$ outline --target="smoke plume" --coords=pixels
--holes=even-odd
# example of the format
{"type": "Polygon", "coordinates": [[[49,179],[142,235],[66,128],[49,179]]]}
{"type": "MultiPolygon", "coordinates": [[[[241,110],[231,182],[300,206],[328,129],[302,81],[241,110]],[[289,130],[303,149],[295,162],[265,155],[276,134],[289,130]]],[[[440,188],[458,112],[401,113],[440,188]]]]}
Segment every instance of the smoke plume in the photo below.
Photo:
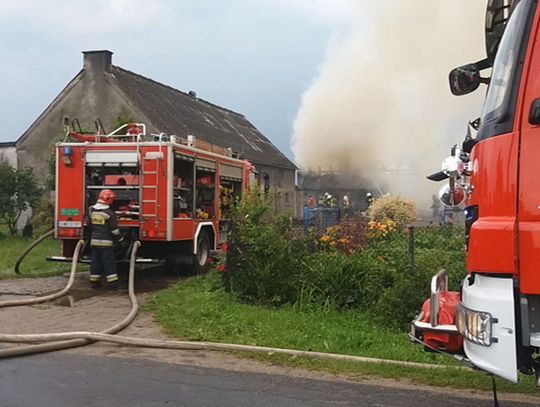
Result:
{"type": "Polygon", "coordinates": [[[431,184],[425,176],[440,169],[441,160],[448,155],[451,145],[462,141],[467,121],[478,116],[483,95],[482,89],[470,96],[458,98],[451,95],[448,86],[448,72],[457,66],[482,59],[485,55],[483,26],[486,1],[455,0],[451,1],[437,0],[337,0],[330,3],[341,11],[332,15],[343,16],[337,23],[336,32],[327,48],[325,57],[312,84],[303,95],[301,105],[294,123],[292,147],[297,163],[304,169],[339,169],[361,174],[362,178],[370,180],[373,187],[412,198],[419,203],[431,202],[431,195],[441,185],[431,184]]]}

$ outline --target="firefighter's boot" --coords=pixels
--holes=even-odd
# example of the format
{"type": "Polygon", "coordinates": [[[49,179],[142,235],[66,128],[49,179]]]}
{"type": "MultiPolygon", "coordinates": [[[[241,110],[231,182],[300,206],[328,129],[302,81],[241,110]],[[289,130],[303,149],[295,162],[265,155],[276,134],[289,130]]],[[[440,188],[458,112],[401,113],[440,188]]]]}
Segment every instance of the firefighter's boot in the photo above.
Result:
{"type": "Polygon", "coordinates": [[[98,289],[102,287],[102,285],[100,281],[99,280],[97,281],[90,281],[91,288],[94,289],[98,289]]]}
{"type": "Polygon", "coordinates": [[[111,274],[107,275],[106,279],[107,281],[107,289],[113,291],[117,291],[118,289],[118,276],[115,272],[114,274],[111,274]]]}
{"type": "Polygon", "coordinates": [[[116,281],[117,282],[109,283],[107,284],[106,289],[112,291],[118,291],[118,282],[116,281]]]}

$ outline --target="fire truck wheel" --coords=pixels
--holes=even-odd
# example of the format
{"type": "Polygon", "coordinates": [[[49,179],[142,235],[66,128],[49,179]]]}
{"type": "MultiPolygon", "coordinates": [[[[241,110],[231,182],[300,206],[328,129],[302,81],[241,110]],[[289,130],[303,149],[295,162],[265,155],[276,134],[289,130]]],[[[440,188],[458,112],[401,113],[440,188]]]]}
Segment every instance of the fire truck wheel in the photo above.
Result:
{"type": "Polygon", "coordinates": [[[210,255],[210,242],[208,234],[206,231],[202,230],[198,236],[197,245],[197,253],[193,257],[193,272],[196,274],[204,273],[208,271],[210,266],[210,261],[209,263],[210,255]]]}

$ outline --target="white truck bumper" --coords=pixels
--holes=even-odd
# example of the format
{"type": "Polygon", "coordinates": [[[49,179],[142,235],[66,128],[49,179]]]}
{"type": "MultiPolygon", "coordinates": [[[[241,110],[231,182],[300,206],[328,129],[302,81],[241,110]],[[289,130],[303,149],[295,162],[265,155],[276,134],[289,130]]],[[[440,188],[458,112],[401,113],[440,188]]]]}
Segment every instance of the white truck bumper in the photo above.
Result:
{"type": "Polygon", "coordinates": [[[456,310],[456,320],[459,332],[464,336],[464,350],[467,357],[474,365],[484,370],[516,383],[518,378],[516,349],[515,308],[513,290],[513,282],[511,278],[491,277],[475,274],[473,284],[468,276],[464,281],[462,292],[462,306],[456,310]],[[480,340],[474,338],[474,328],[478,325],[474,318],[475,314],[489,314],[491,318],[488,338],[484,337],[480,340]],[[464,325],[468,326],[465,332],[464,325]],[[462,322],[460,327],[460,317],[462,322]]]}

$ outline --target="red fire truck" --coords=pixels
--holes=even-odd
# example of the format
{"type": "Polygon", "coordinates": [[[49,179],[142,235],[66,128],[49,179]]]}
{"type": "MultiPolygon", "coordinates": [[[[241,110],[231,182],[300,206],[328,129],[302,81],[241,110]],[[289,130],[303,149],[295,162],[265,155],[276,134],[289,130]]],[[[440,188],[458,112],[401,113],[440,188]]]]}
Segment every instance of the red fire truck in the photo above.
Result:
{"type": "MultiPolygon", "coordinates": [[[[118,216],[119,226],[129,243],[139,239],[143,244],[139,251],[142,261],[169,260],[176,264],[182,263],[198,271],[208,266],[209,252],[226,240],[229,229],[229,218],[232,202],[249,186],[250,182],[254,185],[255,167],[247,161],[235,157],[230,150],[201,142],[188,135],[186,139],[162,134],[147,135],[145,125],[133,123],[123,126],[109,134],[84,134],[80,132],[68,131],[65,141],[56,145],[56,180],[55,237],[62,241],[62,255],[51,260],[69,260],[73,253],[77,240],[84,237],[86,224],[85,216],[89,207],[95,203],[100,190],[111,188],[117,195],[113,208],[118,216]]],[[[119,258],[123,256],[120,249],[119,258]]]]}
{"type": "Polygon", "coordinates": [[[486,19],[487,59],[455,69],[449,74],[452,93],[459,95],[474,91],[482,82],[489,83],[481,117],[477,123],[475,137],[467,137],[461,149],[454,147],[452,156],[445,160],[443,171],[430,177],[435,180],[450,179],[450,185],[440,194],[446,204],[454,204],[466,199],[467,276],[464,280],[461,292],[447,293],[444,271],[433,278],[430,302],[426,303],[419,318],[413,322],[413,335],[431,348],[459,352],[462,344],[465,356],[476,367],[515,382],[519,371],[529,374],[536,372],[538,385],[540,374],[540,199],[540,8],[536,0],[489,0],[486,19]],[[492,68],[490,78],[482,78],[480,70],[492,68]]]}

